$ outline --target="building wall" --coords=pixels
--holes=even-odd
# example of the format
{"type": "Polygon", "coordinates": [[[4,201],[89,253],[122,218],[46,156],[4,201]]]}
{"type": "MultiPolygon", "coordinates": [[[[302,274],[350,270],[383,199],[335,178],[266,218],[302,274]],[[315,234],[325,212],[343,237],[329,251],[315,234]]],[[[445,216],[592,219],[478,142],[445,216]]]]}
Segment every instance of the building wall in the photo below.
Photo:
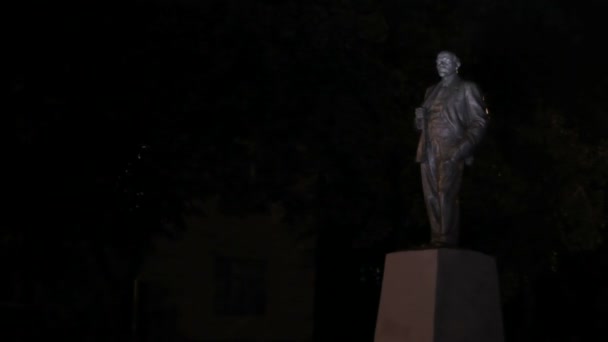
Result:
{"type": "MultiPolygon", "coordinates": [[[[215,200],[201,204],[205,216],[188,217],[187,229],[183,237],[176,242],[158,238],[154,254],[148,260],[144,271],[140,277],[141,281],[165,291],[164,297],[141,299],[155,302],[146,306],[175,311],[175,326],[180,335],[195,340],[307,341],[312,340],[314,263],[313,256],[314,239],[296,239],[299,231],[306,228],[306,223],[299,226],[287,225],[281,221],[282,211],[280,205],[274,206],[270,215],[259,215],[242,218],[227,217],[219,213],[215,200]],[[226,287],[226,274],[217,271],[219,259],[252,262],[257,265],[262,265],[265,270],[257,281],[263,281],[264,303],[263,312],[234,314],[218,312],[218,301],[221,301],[222,286],[226,287]]],[[[240,288],[248,289],[249,284],[241,284],[240,288]]]]}

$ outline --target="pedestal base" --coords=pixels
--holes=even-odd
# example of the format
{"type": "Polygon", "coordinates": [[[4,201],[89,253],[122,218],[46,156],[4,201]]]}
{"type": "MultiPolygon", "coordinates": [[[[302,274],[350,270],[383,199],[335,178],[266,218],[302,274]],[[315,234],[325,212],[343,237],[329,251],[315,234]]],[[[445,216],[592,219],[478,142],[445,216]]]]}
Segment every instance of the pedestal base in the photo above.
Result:
{"type": "Polygon", "coordinates": [[[442,248],[412,251],[404,251],[387,254],[374,342],[503,342],[502,319],[497,273],[494,258],[481,253],[462,249],[442,248]]]}

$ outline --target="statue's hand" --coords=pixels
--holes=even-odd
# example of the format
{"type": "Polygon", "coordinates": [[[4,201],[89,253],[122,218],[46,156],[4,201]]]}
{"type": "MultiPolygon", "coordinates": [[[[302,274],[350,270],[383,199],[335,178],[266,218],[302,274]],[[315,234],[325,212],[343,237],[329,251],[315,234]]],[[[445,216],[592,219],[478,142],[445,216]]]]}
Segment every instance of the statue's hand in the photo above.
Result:
{"type": "Polygon", "coordinates": [[[466,139],[464,139],[457,147],[452,155],[450,159],[455,162],[460,161],[465,159],[469,156],[470,146],[471,146],[470,142],[466,139]]]}

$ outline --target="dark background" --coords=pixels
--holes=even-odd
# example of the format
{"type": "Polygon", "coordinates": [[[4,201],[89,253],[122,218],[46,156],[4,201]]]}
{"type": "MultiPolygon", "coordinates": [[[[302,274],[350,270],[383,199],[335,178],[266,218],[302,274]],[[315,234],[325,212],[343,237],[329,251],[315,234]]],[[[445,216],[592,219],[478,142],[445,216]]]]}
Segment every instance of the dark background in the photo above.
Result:
{"type": "Polygon", "coordinates": [[[345,0],[276,1],[250,0],[153,1],[21,2],[8,10],[6,58],[8,137],[7,218],[0,228],[2,265],[7,280],[1,288],[3,324],[45,336],[116,341],[128,335],[130,320],[130,284],[149,248],[150,237],[158,233],[178,238],[190,199],[219,196],[223,211],[234,216],[268,211],[268,204],[279,202],[287,207],[286,221],[313,216],[318,239],[315,332],[316,340],[373,336],[381,267],[384,253],[425,243],[428,235],[414,153],[417,140],[412,121],[413,110],[421,101],[425,88],[437,80],[433,62],[438,51],[452,49],[462,60],[461,76],[476,82],[485,93],[491,116],[490,128],[473,166],[465,171],[462,199],[463,246],[496,256],[499,269],[507,341],[589,341],[594,336],[605,336],[608,319],[608,249],[605,244],[608,215],[607,69],[604,55],[606,6],[601,1],[345,0]]]}

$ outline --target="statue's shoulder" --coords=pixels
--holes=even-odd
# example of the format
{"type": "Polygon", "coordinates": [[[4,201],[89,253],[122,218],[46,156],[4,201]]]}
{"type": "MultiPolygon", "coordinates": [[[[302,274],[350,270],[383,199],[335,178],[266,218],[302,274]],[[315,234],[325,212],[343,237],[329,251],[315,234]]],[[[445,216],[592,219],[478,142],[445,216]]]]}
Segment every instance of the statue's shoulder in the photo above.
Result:
{"type": "Polygon", "coordinates": [[[479,91],[480,89],[480,88],[476,82],[468,80],[461,80],[462,87],[468,90],[474,90],[479,91]]]}
{"type": "Polygon", "coordinates": [[[480,97],[482,96],[482,92],[480,88],[477,83],[469,80],[463,80],[461,81],[462,89],[466,92],[464,93],[470,94],[474,96],[480,97]]]}
{"type": "Polygon", "coordinates": [[[473,81],[466,79],[459,78],[460,86],[463,87],[468,88],[477,87],[477,84],[473,81]]]}

